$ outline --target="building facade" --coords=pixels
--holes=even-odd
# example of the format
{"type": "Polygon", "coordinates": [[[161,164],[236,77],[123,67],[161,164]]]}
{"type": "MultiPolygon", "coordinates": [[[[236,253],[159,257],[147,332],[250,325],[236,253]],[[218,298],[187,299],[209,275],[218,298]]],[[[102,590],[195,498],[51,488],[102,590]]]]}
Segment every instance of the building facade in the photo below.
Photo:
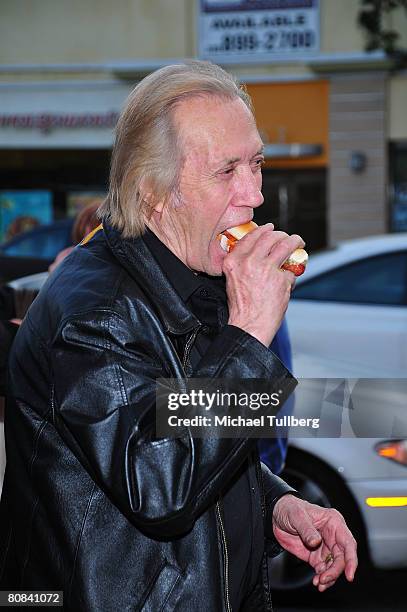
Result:
{"type": "MultiPolygon", "coordinates": [[[[14,214],[48,220],[72,214],[91,198],[102,198],[107,188],[109,161],[116,118],[134,84],[153,69],[190,56],[213,60],[237,75],[251,93],[267,159],[264,175],[265,205],[257,212],[260,223],[271,219],[279,228],[303,235],[311,252],[344,239],[407,229],[407,71],[400,70],[383,52],[366,53],[364,35],[357,25],[359,0],[137,0],[118,0],[114,7],[106,0],[87,0],[58,3],[47,0],[30,3],[19,0],[3,0],[0,10],[0,239],[5,239],[14,214]]],[[[407,46],[407,17],[400,9],[389,18],[400,33],[400,44],[407,46]]]]}

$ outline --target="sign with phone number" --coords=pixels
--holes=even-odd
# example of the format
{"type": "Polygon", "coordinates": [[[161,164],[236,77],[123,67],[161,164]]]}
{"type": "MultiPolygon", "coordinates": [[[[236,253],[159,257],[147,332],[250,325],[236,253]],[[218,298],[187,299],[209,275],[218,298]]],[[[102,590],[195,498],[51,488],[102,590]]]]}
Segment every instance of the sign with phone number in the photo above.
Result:
{"type": "Polygon", "coordinates": [[[319,0],[199,0],[199,54],[201,58],[220,62],[237,61],[250,62],[269,61],[275,58],[289,58],[319,51],[319,0]]]}

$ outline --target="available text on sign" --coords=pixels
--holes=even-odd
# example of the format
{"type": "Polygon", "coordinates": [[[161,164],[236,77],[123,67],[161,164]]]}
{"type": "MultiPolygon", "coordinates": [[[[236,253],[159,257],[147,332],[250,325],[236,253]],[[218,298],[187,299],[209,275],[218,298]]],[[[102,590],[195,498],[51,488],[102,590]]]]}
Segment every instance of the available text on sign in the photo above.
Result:
{"type": "Polygon", "coordinates": [[[199,56],[204,59],[208,59],[222,63],[235,62],[260,62],[280,58],[292,58],[319,51],[319,0],[199,0],[199,56]]]}

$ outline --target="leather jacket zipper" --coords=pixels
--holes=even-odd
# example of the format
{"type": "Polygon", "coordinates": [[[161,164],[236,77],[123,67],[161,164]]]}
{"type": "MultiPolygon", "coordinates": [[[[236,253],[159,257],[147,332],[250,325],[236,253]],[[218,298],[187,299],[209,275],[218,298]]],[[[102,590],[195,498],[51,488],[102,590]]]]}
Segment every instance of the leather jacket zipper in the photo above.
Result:
{"type": "Polygon", "coordinates": [[[183,359],[183,363],[182,363],[184,371],[188,374],[190,369],[189,357],[192,347],[199,332],[201,328],[201,326],[199,326],[195,328],[190,336],[187,341],[185,347],[183,359]]]}
{"type": "Polygon", "coordinates": [[[262,476],[260,456],[259,458],[258,454],[255,460],[255,470],[257,479],[259,486],[260,491],[261,509],[262,515],[264,520],[266,513],[266,505],[264,485],[263,474],[262,476]]]}
{"type": "MultiPolygon", "coordinates": [[[[224,569],[225,597],[226,612],[232,612],[232,608],[230,603],[229,590],[229,560],[226,536],[223,522],[221,514],[220,504],[218,500],[216,503],[216,514],[219,524],[221,535],[223,553],[224,569]]],[[[200,330],[203,326],[201,325],[194,329],[187,341],[185,347],[183,359],[183,368],[187,375],[190,373],[190,369],[189,356],[193,345],[200,330]]]]}
{"type": "Polygon", "coordinates": [[[229,560],[228,553],[226,536],[222,518],[221,513],[219,500],[216,504],[216,512],[219,522],[220,529],[223,549],[224,571],[225,595],[225,600],[226,608],[227,612],[232,612],[229,595],[229,560]]]}

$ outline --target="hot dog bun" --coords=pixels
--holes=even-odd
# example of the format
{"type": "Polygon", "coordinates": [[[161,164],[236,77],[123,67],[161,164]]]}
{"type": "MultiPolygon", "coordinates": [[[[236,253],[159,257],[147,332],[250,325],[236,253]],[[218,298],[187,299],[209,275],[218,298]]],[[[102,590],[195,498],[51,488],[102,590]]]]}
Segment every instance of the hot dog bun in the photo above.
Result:
{"type": "Polygon", "coordinates": [[[217,236],[220,240],[222,249],[229,253],[232,251],[238,240],[242,238],[248,233],[252,231],[258,227],[256,223],[252,221],[233,227],[229,228],[217,236]]]}
{"type": "MultiPolygon", "coordinates": [[[[232,251],[238,241],[248,233],[259,227],[255,222],[252,221],[247,223],[227,229],[218,236],[222,249],[228,253],[232,251]]],[[[294,272],[295,276],[300,276],[305,270],[308,259],[308,253],[303,249],[296,249],[284,263],[281,268],[294,272]]]]}

